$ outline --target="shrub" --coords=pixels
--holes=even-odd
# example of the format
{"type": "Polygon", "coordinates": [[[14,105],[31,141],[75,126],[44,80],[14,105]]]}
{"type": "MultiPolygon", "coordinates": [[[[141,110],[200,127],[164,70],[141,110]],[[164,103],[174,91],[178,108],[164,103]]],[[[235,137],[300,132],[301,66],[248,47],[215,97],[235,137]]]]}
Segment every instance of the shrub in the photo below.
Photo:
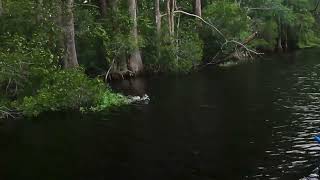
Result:
{"type": "Polygon", "coordinates": [[[84,74],[82,70],[76,69],[70,69],[66,70],[62,70],[55,72],[50,76],[45,79],[42,83],[40,88],[34,96],[30,96],[24,97],[22,101],[19,103],[18,108],[20,110],[26,115],[31,115],[35,116],[42,112],[47,111],[56,111],[68,109],[76,109],[94,107],[96,107],[91,110],[101,110],[109,108],[113,106],[118,106],[125,103],[125,97],[114,93],[107,89],[104,83],[97,79],[90,79],[84,74]]]}

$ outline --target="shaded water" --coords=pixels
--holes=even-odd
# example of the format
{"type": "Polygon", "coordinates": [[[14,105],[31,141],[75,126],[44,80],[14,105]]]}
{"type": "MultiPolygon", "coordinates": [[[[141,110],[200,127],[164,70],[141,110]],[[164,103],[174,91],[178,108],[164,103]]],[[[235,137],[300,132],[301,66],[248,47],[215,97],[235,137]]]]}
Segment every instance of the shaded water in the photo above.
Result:
{"type": "Polygon", "coordinates": [[[81,115],[69,112],[44,114],[37,118],[2,122],[0,126],[0,180],[27,179],[40,180],[102,180],[106,179],[169,180],[241,180],[270,179],[293,180],[308,174],[318,164],[320,149],[313,141],[313,135],[320,133],[320,71],[319,50],[306,50],[289,54],[271,57],[229,68],[210,68],[198,73],[184,76],[155,77],[114,84],[115,89],[121,89],[124,93],[137,94],[148,93],[152,99],[149,105],[139,105],[118,110],[110,114],[81,115]]]}

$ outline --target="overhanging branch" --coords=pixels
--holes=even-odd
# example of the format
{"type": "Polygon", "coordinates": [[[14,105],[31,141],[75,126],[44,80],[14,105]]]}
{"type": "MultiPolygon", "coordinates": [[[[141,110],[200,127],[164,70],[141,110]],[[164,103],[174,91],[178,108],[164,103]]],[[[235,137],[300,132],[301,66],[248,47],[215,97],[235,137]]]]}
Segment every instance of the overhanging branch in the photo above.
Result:
{"type": "Polygon", "coordinates": [[[200,20],[211,27],[217,32],[226,40],[226,38],[222,32],[214,25],[205,20],[201,17],[197,15],[190,13],[180,10],[177,10],[173,12],[176,13],[180,13],[190,16],[198,18],[200,20]]]}

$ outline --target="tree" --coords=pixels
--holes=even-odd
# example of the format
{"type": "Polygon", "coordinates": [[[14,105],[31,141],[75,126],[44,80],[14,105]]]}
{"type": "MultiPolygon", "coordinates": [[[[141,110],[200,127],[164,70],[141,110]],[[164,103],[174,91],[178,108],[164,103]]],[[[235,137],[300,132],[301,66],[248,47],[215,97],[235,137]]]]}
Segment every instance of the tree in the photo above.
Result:
{"type": "Polygon", "coordinates": [[[2,0],[0,0],[0,16],[2,16],[3,12],[2,0]]]}
{"type": "Polygon", "coordinates": [[[167,10],[168,24],[169,34],[172,38],[174,36],[175,28],[175,17],[174,13],[176,6],[176,0],[167,0],[167,10]]]}
{"type": "Polygon", "coordinates": [[[102,17],[106,17],[107,15],[107,0],[99,0],[100,13],[102,17]]]}
{"type": "Polygon", "coordinates": [[[75,37],[74,18],[73,12],[74,4],[74,0],[67,0],[63,3],[64,5],[64,9],[66,9],[63,19],[65,23],[64,31],[65,45],[65,54],[66,58],[64,58],[64,67],[67,68],[72,68],[77,67],[79,66],[77,58],[76,48],[75,41],[75,37]]]}
{"type": "Polygon", "coordinates": [[[155,15],[157,34],[159,36],[161,29],[161,21],[162,17],[161,19],[160,4],[160,0],[155,0],[155,15]]]}
{"type": "Polygon", "coordinates": [[[201,0],[194,0],[194,14],[200,17],[202,16],[202,9],[201,0]]]}
{"type": "Polygon", "coordinates": [[[136,0],[128,0],[129,8],[129,15],[131,19],[132,23],[131,30],[131,35],[133,39],[133,47],[130,53],[129,57],[128,66],[129,70],[133,72],[134,74],[138,74],[142,72],[143,70],[143,65],[140,51],[138,45],[138,35],[137,12],[137,7],[136,0]]]}
{"type": "Polygon", "coordinates": [[[37,22],[40,22],[42,18],[43,3],[43,0],[38,0],[37,3],[37,22]]]}
{"type": "Polygon", "coordinates": [[[277,50],[278,52],[282,52],[283,51],[282,42],[282,25],[281,18],[282,17],[278,16],[278,35],[277,46],[277,50]]]}

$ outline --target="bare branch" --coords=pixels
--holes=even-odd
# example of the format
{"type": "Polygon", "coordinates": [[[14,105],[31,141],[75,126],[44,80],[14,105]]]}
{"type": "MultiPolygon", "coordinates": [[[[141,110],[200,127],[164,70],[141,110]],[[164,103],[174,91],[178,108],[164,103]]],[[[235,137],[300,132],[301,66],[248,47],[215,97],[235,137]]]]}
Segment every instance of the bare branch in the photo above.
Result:
{"type": "Polygon", "coordinates": [[[92,4],[83,4],[75,3],[75,6],[82,6],[86,7],[85,6],[90,7],[97,8],[95,9],[100,9],[100,7],[92,4]]]}
{"type": "Polygon", "coordinates": [[[234,43],[242,47],[248,51],[254,54],[259,55],[263,54],[264,53],[260,53],[250,49],[242,43],[239,42],[234,40],[227,40],[221,47],[221,49],[225,48],[223,47],[230,43],[234,43]]]}
{"type": "MultiPolygon", "coordinates": [[[[243,48],[248,52],[250,57],[252,57],[252,55],[250,53],[256,54],[254,55],[259,55],[264,54],[255,51],[247,47],[246,44],[250,42],[252,38],[256,36],[257,34],[257,32],[256,32],[252,35],[251,35],[249,40],[242,43],[235,40],[228,40],[226,37],[216,26],[205,20],[201,17],[197,15],[180,10],[177,10],[172,13],[181,13],[190,16],[195,17],[199,19],[204,23],[210,26],[211,27],[223,37],[225,41],[221,46],[221,51],[218,52],[214,57],[211,62],[207,63],[207,65],[212,64],[218,64],[228,59],[228,57],[223,59],[219,61],[215,61],[215,60],[223,50],[223,49],[227,44],[232,43],[243,48]]],[[[255,8],[253,9],[258,9],[259,8],[255,8]]],[[[238,51],[236,48],[235,51],[238,51]]],[[[250,8],[252,9],[254,8],[250,8]]],[[[260,7],[259,9],[261,9],[260,7]]]]}
{"type": "Polygon", "coordinates": [[[190,16],[195,17],[199,19],[203,22],[211,27],[217,32],[226,40],[226,38],[222,32],[214,25],[205,20],[201,17],[197,15],[190,13],[180,10],[176,10],[176,11],[173,12],[176,13],[180,13],[190,16]]]}
{"type": "Polygon", "coordinates": [[[163,14],[160,16],[161,18],[168,15],[167,14],[166,12],[165,14],[163,14]]]}
{"type": "Polygon", "coordinates": [[[15,112],[12,110],[4,106],[1,106],[0,109],[0,119],[7,118],[17,118],[20,114],[19,112],[15,112]]]}
{"type": "Polygon", "coordinates": [[[256,10],[273,10],[274,8],[263,7],[259,7],[257,8],[247,8],[247,11],[256,10]]]}

